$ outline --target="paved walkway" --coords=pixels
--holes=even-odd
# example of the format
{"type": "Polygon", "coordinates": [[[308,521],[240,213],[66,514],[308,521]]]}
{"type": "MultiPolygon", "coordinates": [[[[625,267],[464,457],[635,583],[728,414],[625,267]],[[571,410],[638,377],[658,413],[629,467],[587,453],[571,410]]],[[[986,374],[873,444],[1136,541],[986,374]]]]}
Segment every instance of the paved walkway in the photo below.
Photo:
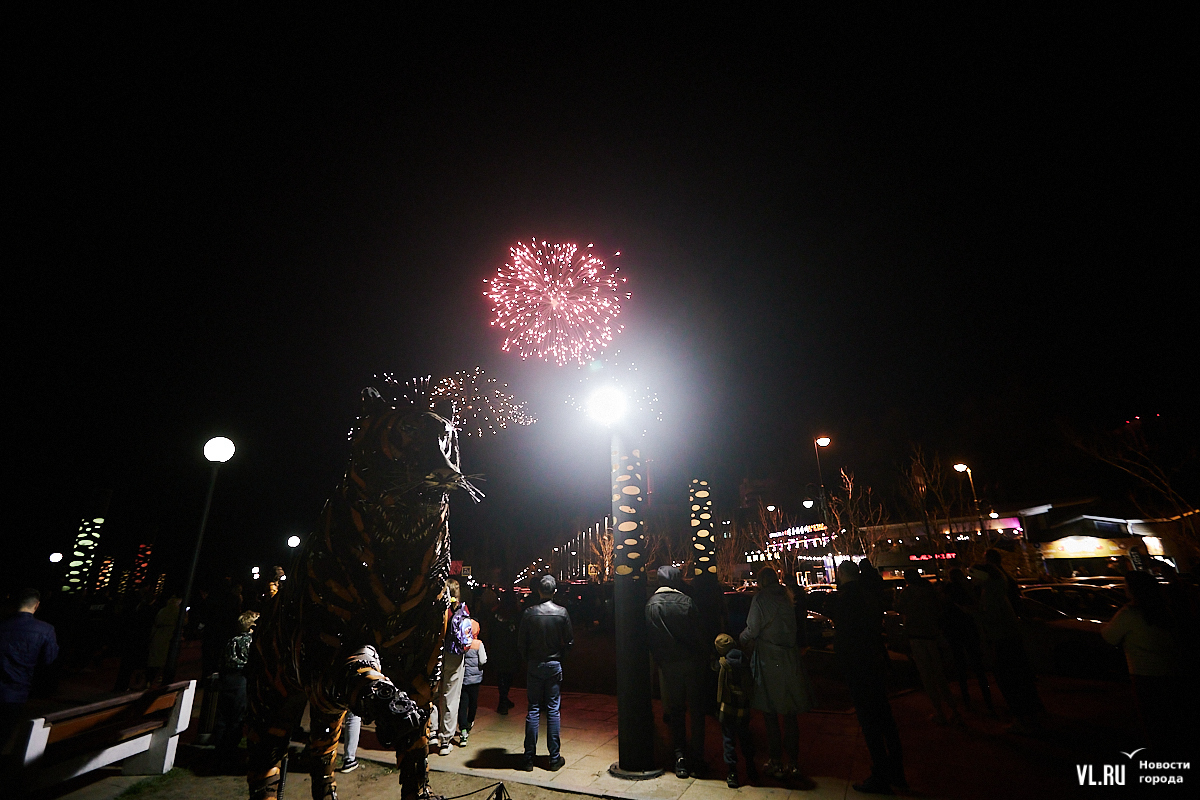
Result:
{"type": "MultiPolygon", "coordinates": [[[[509,693],[516,706],[507,716],[495,713],[498,697],[495,687],[483,686],[478,715],[466,747],[455,746],[449,756],[430,755],[430,766],[434,770],[484,776],[500,780],[599,796],[647,800],[703,800],[738,796],[777,800],[846,798],[850,782],[847,778],[817,777],[817,790],[798,792],[781,785],[743,787],[735,792],[725,785],[719,726],[710,718],[706,739],[710,776],[707,780],[679,779],[670,771],[655,779],[640,781],[619,780],[608,773],[609,766],[618,760],[617,725],[617,701],[613,696],[563,692],[562,701],[561,753],[567,765],[558,771],[549,771],[544,720],[533,773],[519,770],[523,757],[526,698],[520,689],[509,693]]],[[[668,734],[661,720],[661,710],[657,700],[654,704],[658,727],[659,762],[665,765],[670,759],[665,747],[668,734]]],[[[360,748],[359,757],[392,765],[395,755],[386,751],[360,748]]],[[[364,744],[374,738],[364,736],[364,744]]]]}
{"type": "MultiPolygon", "coordinates": [[[[496,714],[497,688],[483,686],[475,728],[466,747],[454,747],[450,756],[429,755],[431,767],[437,771],[561,791],[643,800],[699,800],[738,797],[748,800],[790,800],[859,797],[850,785],[867,777],[870,761],[853,712],[817,712],[801,715],[801,767],[817,782],[816,790],[799,792],[777,782],[731,790],[725,786],[719,729],[714,719],[708,719],[706,751],[711,778],[678,780],[671,772],[650,781],[624,781],[608,775],[608,766],[618,759],[616,697],[568,692],[563,694],[562,751],[567,766],[556,772],[548,771],[544,727],[533,773],[522,772],[525,695],[516,689],[510,694],[517,706],[507,715],[496,714]]],[[[1140,746],[1131,730],[1136,714],[1129,685],[1043,676],[1038,684],[1051,716],[1049,737],[1030,739],[1006,733],[1002,721],[969,713],[964,728],[938,726],[929,720],[931,709],[925,693],[908,691],[893,697],[892,702],[904,745],[907,774],[915,796],[941,798],[1081,797],[1074,764],[1087,762],[1106,763],[1119,750],[1140,746]]],[[[133,779],[97,776],[86,786],[64,787],[61,796],[75,800],[108,800],[133,783],[133,779]]],[[[188,795],[237,800],[245,790],[241,778],[196,775],[201,792],[188,795]]],[[[369,726],[364,730],[359,756],[379,764],[377,783],[390,781],[383,768],[394,766],[394,754],[380,749],[369,726]]],[[[656,759],[665,767],[670,761],[667,730],[655,701],[656,759]]],[[[365,795],[354,772],[342,780],[344,800],[365,795]]],[[[751,724],[762,762],[765,757],[765,732],[757,714],[751,724]]],[[[152,789],[140,798],[171,798],[171,793],[152,789]]],[[[195,725],[184,736],[185,743],[195,737],[195,725]]],[[[308,796],[298,785],[292,797],[308,796]]]]}

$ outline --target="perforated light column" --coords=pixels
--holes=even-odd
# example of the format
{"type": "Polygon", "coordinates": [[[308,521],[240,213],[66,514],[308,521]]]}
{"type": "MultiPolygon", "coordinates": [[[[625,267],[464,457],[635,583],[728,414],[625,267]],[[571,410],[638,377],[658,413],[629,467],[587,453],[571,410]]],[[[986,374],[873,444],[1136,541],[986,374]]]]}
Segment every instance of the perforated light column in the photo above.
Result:
{"type": "Polygon", "coordinates": [[[640,778],[657,774],[654,757],[654,724],[651,703],[651,676],[649,670],[649,653],[644,614],[646,595],[645,534],[643,512],[645,497],[645,472],[640,450],[629,448],[624,437],[614,431],[611,448],[615,639],[618,710],[619,761],[610,767],[610,773],[621,777],[640,778]]]}
{"type": "Polygon", "coordinates": [[[99,569],[96,580],[95,588],[97,591],[107,588],[111,581],[114,564],[114,557],[108,556],[103,561],[99,569]]]}
{"type": "Polygon", "coordinates": [[[148,576],[148,570],[152,549],[152,545],[147,543],[139,544],[135,558],[134,567],[132,575],[132,581],[134,585],[140,587],[146,580],[148,576]]]}
{"type": "Polygon", "coordinates": [[[715,522],[711,489],[707,480],[693,479],[689,486],[689,501],[693,538],[692,542],[694,549],[693,573],[696,577],[706,573],[716,576],[717,572],[715,522]]]}
{"type": "Polygon", "coordinates": [[[62,588],[63,593],[74,593],[87,589],[87,578],[90,572],[99,540],[104,518],[98,517],[90,520],[86,519],[82,520],[75,541],[62,588]]]}

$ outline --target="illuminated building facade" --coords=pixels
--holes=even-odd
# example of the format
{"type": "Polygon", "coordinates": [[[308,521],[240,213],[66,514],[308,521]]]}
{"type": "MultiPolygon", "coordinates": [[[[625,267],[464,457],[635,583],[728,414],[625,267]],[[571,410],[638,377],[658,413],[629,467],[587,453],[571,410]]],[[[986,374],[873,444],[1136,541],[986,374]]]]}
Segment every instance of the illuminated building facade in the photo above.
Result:
{"type": "Polygon", "coordinates": [[[83,519],[76,536],[72,553],[68,561],[62,591],[68,594],[78,593],[86,589],[93,562],[100,537],[104,518],[83,519]]]}

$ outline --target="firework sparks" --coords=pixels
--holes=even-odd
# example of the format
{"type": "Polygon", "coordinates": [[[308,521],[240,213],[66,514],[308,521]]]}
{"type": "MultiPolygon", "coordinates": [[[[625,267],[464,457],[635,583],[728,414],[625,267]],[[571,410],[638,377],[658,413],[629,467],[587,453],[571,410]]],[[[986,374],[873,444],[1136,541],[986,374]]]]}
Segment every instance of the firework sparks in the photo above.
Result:
{"type": "Polygon", "coordinates": [[[485,295],[493,304],[493,324],[507,333],[502,349],[507,353],[515,348],[523,360],[532,357],[555,361],[560,366],[572,361],[585,365],[610,342],[621,326],[612,327],[621,310],[621,299],[629,300],[630,294],[621,290],[626,281],[617,268],[611,269],[588,248],[581,252],[574,244],[530,243],[517,243],[510,250],[510,261],[497,270],[485,295]]]}
{"type": "Polygon", "coordinates": [[[508,386],[485,376],[482,367],[477,367],[467,372],[457,372],[434,385],[431,391],[431,397],[447,396],[455,400],[456,412],[455,425],[461,429],[466,436],[476,435],[482,437],[485,430],[495,434],[511,425],[532,425],[537,419],[525,412],[526,403],[516,401],[515,397],[507,392],[508,386]]]}
{"type": "Polygon", "coordinates": [[[502,429],[517,425],[528,426],[536,422],[536,418],[526,412],[526,403],[517,401],[513,395],[507,392],[508,385],[486,376],[482,367],[457,372],[436,382],[427,377],[403,382],[398,381],[391,372],[375,376],[382,394],[395,402],[402,398],[408,402],[433,407],[437,399],[445,397],[454,400],[455,412],[453,423],[464,435],[482,437],[485,431],[496,434],[502,429]]]}

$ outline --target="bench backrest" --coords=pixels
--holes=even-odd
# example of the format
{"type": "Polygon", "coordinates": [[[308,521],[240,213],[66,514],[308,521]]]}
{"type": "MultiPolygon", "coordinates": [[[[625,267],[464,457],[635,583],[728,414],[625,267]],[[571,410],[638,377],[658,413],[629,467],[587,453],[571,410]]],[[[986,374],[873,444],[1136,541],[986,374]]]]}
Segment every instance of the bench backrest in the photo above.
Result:
{"type": "Polygon", "coordinates": [[[46,715],[43,719],[48,730],[44,750],[39,760],[42,766],[64,760],[85,752],[102,749],[145,734],[164,726],[178,701],[180,693],[186,691],[191,682],[185,681],[139,693],[135,693],[46,715]]]}

